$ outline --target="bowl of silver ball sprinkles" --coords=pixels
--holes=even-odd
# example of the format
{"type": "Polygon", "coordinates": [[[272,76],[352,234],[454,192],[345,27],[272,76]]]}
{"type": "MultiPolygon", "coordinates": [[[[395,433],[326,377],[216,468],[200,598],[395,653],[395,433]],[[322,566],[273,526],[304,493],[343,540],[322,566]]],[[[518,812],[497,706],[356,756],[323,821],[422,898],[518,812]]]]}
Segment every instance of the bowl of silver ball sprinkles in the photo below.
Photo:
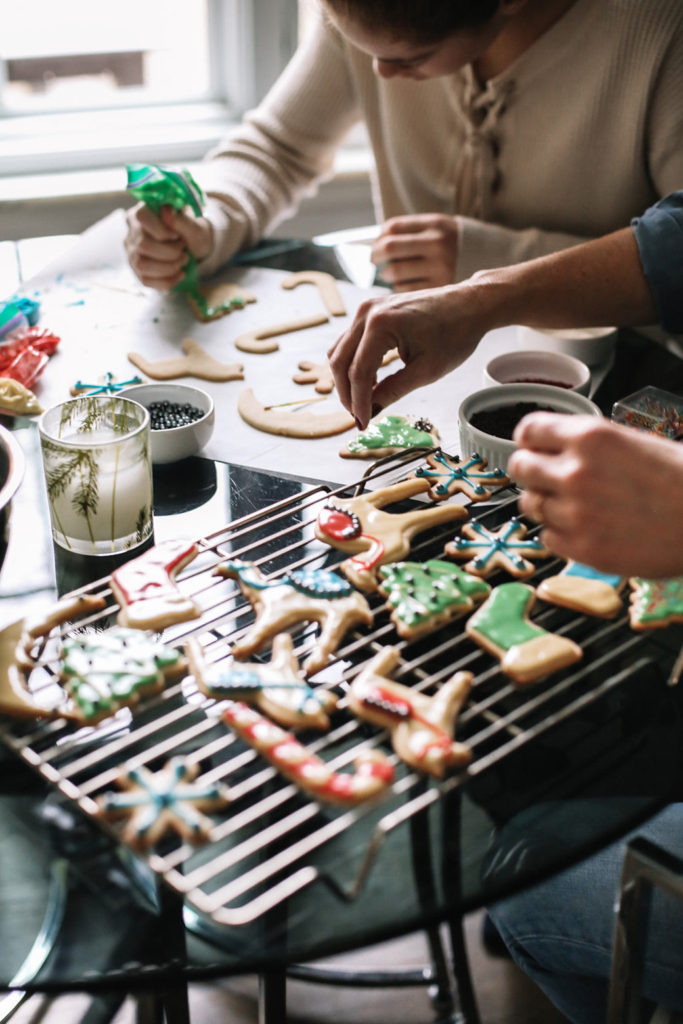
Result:
{"type": "Polygon", "coordinates": [[[170,463],[197,454],[210,439],[214,426],[214,403],[212,397],[202,389],[188,385],[170,382],[154,382],[124,388],[126,396],[140,403],[150,412],[151,457],[154,464],[170,463]]]}

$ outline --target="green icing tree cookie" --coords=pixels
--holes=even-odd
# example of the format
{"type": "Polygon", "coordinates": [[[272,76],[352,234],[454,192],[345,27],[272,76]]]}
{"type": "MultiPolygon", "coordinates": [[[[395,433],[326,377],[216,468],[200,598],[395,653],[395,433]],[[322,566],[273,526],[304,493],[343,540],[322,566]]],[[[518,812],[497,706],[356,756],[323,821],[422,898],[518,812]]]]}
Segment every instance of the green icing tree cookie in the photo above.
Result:
{"type": "Polygon", "coordinates": [[[392,608],[391,618],[400,636],[413,640],[437,629],[452,619],[468,613],[478,604],[485,600],[490,592],[490,585],[451,563],[434,559],[424,563],[410,562],[401,562],[382,567],[379,571],[381,582],[379,589],[392,608]]]}

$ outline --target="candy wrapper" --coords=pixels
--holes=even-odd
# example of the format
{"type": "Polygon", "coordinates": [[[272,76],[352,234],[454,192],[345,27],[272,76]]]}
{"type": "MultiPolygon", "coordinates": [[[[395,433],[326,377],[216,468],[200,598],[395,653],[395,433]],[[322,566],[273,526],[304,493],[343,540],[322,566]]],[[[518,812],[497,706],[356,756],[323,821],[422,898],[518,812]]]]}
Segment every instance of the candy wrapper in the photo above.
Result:
{"type": "MultiPolygon", "coordinates": [[[[136,198],[142,201],[158,216],[163,206],[169,206],[178,211],[189,207],[195,216],[201,216],[204,199],[201,189],[187,170],[179,171],[167,170],[155,165],[127,165],[127,190],[136,198]]],[[[245,304],[241,299],[231,298],[219,306],[211,306],[200,290],[196,258],[189,253],[184,279],[172,290],[186,293],[191,306],[200,320],[210,320],[245,304]]]]}
{"type": "Polygon", "coordinates": [[[29,327],[16,331],[0,345],[0,378],[9,378],[30,389],[54,352],[61,339],[47,330],[34,327],[29,327]]]}

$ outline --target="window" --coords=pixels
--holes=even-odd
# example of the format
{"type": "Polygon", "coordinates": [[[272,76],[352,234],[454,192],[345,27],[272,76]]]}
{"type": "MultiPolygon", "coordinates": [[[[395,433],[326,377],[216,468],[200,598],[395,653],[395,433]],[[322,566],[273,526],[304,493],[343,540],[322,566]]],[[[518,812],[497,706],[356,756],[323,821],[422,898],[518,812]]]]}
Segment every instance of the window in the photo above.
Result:
{"type": "Polygon", "coordinates": [[[103,6],[88,0],[19,0],[0,33],[0,176],[103,166],[134,161],[153,162],[199,159],[242,111],[259,100],[289,58],[297,42],[297,0],[120,0],[103,6]]]}

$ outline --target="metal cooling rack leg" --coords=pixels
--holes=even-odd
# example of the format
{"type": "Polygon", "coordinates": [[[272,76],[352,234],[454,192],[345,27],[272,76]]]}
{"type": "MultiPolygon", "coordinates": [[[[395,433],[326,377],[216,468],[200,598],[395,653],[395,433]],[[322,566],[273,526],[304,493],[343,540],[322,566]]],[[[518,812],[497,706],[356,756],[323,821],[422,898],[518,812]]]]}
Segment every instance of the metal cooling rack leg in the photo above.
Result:
{"type": "Polygon", "coordinates": [[[644,920],[649,908],[649,899],[655,886],[683,900],[683,860],[664,851],[646,839],[638,837],[627,845],[623,867],[614,941],[607,1024],[639,1024],[641,1012],[641,992],[643,965],[642,939],[644,920]]]}
{"type": "MultiPolygon", "coordinates": [[[[461,824],[461,811],[462,803],[460,787],[444,795],[443,806],[442,877],[444,890],[451,906],[458,906],[461,899],[460,876],[461,824]]],[[[458,1007],[457,1024],[481,1024],[470,968],[464,932],[462,915],[454,914],[447,920],[451,946],[451,962],[455,981],[456,999],[458,1007]]]]}
{"type": "Polygon", "coordinates": [[[286,1024],[286,973],[284,969],[276,971],[271,971],[259,975],[258,1024],[286,1024]]]}

